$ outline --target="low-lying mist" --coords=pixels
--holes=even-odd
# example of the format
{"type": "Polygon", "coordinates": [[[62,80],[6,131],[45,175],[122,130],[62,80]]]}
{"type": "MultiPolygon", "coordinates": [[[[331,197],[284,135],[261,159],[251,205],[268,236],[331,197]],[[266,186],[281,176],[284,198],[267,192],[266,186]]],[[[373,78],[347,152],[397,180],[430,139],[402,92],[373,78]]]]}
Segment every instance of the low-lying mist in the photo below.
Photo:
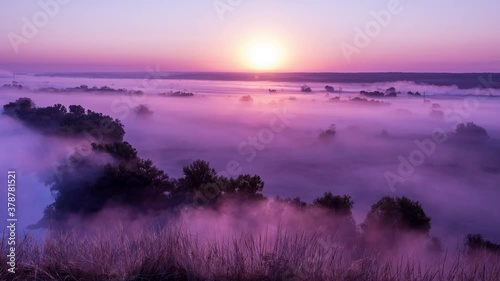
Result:
{"type": "MultiPolygon", "coordinates": [[[[264,196],[298,197],[309,203],[326,192],[351,195],[354,201],[353,216],[357,224],[361,223],[372,205],[383,196],[399,197],[404,196],[419,201],[432,220],[432,235],[447,239],[448,245],[455,245],[468,233],[482,233],[490,240],[500,243],[500,208],[497,201],[500,196],[500,128],[497,116],[500,109],[499,90],[480,89],[476,91],[401,82],[360,85],[342,85],[343,93],[327,93],[320,89],[325,85],[311,84],[314,90],[311,94],[300,93],[300,84],[288,83],[244,82],[160,81],[148,89],[141,80],[24,77],[19,79],[25,90],[7,89],[0,91],[0,101],[2,105],[24,96],[29,97],[40,107],[58,103],[68,106],[74,104],[120,119],[126,128],[125,140],[137,149],[140,157],[152,160],[156,166],[174,178],[182,177],[182,167],[198,159],[206,160],[220,173],[232,176],[240,174],[258,174],[265,183],[264,196]],[[86,93],[44,92],[36,89],[47,87],[75,87],[81,85],[144,90],[142,96],[101,92],[86,93]],[[489,141],[468,143],[457,141],[450,135],[458,124],[472,122],[486,129],[489,141]],[[391,86],[402,92],[397,98],[381,98],[390,105],[350,101],[361,90],[385,89],[391,86]],[[157,94],[171,90],[189,91],[195,94],[191,97],[161,96],[157,94]],[[146,116],[138,115],[133,109],[141,104],[146,105],[153,113],[146,116]],[[407,91],[427,92],[427,98],[406,95],[407,91]],[[335,133],[332,137],[319,136],[333,125],[335,133]],[[251,101],[241,101],[243,95],[251,95],[251,101]],[[276,94],[268,94],[268,88],[278,89],[276,94]],[[443,114],[430,115],[433,110],[443,114]]],[[[43,180],[72,154],[82,141],[43,135],[6,116],[0,116],[1,153],[0,169],[18,169],[19,211],[23,226],[33,223],[40,219],[44,207],[54,201],[43,180]]],[[[261,210],[256,208],[254,220],[238,220],[241,210],[229,205],[221,215],[195,215],[196,226],[192,225],[193,231],[200,233],[211,227],[220,227],[222,233],[237,233],[241,226],[255,232],[268,227],[262,220],[261,210]]],[[[312,224],[324,224],[320,215],[312,224]]],[[[252,213],[249,207],[244,213],[252,213]]],[[[2,82],[11,83],[3,77],[2,82]]],[[[300,221],[305,224],[310,218],[300,221]]]]}

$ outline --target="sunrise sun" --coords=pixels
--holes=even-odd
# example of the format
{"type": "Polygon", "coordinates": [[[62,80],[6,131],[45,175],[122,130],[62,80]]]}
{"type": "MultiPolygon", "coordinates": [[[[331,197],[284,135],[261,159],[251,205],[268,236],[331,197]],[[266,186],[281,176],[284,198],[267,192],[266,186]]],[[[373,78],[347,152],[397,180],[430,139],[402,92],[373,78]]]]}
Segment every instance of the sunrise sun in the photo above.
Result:
{"type": "Polygon", "coordinates": [[[271,42],[255,42],[250,44],[245,53],[247,63],[250,68],[257,70],[270,70],[274,69],[278,67],[281,59],[281,51],[277,45],[271,42]]]}

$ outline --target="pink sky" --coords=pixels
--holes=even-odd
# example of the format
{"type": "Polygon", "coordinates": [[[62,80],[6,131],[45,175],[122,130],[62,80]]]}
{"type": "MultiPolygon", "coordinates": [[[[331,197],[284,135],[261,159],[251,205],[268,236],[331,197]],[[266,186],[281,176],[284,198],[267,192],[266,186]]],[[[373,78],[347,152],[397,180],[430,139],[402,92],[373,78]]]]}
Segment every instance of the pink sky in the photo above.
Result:
{"type": "Polygon", "coordinates": [[[500,3],[484,0],[474,2],[461,0],[435,3],[404,0],[373,1],[366,3],[339,1],[287,1],[283,0],[265,1],[249,0],[230,6],[228,1],[166,1],[144,2],[128,0],[122,1],[68,1],[44,0],[40,2],[22,0],[4,2],[0,11],[0,70],[41,72],[46,71],[143,71],[147,66],[158,65],[164,70],[177,71],[253,71],[245,59],[245,47],[262,42],[270,42],[276,46],[280,55],[279,62],[267,71],[331,71],[335,72],[384,71],[449,72],[500,72],[500,36],[494,32],[500,21],[495,11],[500,10],[500,3]],[[357,44],[356,38],[369,33],[369,27],[375,28],[367,44],[357,44]],[[32,24],[37,28],[33,35],[25,33],[28,24],[32,24]],[[346,47],[352,52],[346,54],[346,47]]]}

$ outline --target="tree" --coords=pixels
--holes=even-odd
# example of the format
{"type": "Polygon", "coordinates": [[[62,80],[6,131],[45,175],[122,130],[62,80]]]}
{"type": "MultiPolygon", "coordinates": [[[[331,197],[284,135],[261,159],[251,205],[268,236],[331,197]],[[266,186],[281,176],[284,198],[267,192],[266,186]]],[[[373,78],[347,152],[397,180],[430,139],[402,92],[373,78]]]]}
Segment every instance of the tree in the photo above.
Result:
{"type": "Polygon", "coordinates": [[[327,85],[325,87],[325,91],[328,92],[335,92],[335,90],[333,86],[327,85]]]}
{"type": "Polygon", "coordinates": [[[33,128],[47,134],[74,137],[79,135],[86,134],[94,136],[98,136],[96,142],[109,142],[122,141],[125,133],[123,125],[118,119],[113,119],[109,116],[89,110],[85,111],[84,108],[78,105],[71,105],[68,112],[65,106],[58,104],[46,107],[36,107],[33,101],[28,98],[21,98],[4,106],[4,114],[18,119],[33,128]]]}
{"type": "Polygon", "coordinates": [[[14,115],[26,112],[35,108],[36,107],[35,103],[29,98],[23,97],[22,98],[18,98],[15,102],[11,102],[5,105],[4,106],[4,113],[10,115],[14,115]]]}
{"type": "Polygon", "coordinates": [[[245,199],[261,199],[265,197],[261,193],[264,187],[264,183],[259,176],[246,175],[240,175],[236,178],[227,178],[217,175],[216,171],[210,167],[209,162],[198,160],[183,168],[184,177],[178,180],[174,193],[177,198],[185,203],[192,203],[201,198],[204,204],[208,203],[213,204],[222,198],[245,199]]]}
{"type": "Polygon", "coordinates": [[[184,177],[179,180],[179,186],[178,191],[191,193],[199,189],[203,185],[214,183],[216,182],[218,178],[215,169],[211,168],[209,162],[198,160],[183,168],[184,177]]]}
{"type": "Polygon", "coordinates": [[[351,197],[346,195],[341,196],[332,194],[331,192],[327,192],[321,197],[314,200],[312,205],[321,209],[326,210],[333,215],[329,221],[324,225],[327,230],[342,241],[348,245],[354,245],[358,235],[356,224],[352,216],[352,208],[354,203],[351,197]]]}
{"type": "Polygon", "coordinates": [[[56,192],[55,208],[55,212],[61,214],[71,214],[89,215],[100,211],[108,204],[115,204],[121,206],[138,207],[142,210],[165,208],[167,196],[163,193],[170,191],[172,186],[168,176],[162,171],[153,166],[152,161],[140,159],[135,164],[127,166],[125,163],[121,163],[117,166],[110,164],[105,165],[99,177],[91,181],[72,182],[71,185],[64,183],[60,183],[53,186],[52,190],[56,192]]]}
{"type": "Polygon", "coordinates": [[[481,141],[488,140],[489,138],[487,131],[483,128],[471,122],[467,123],[462,123],[457,125],[455,132],[455,137],[460,140],[465,141],[481,141]]]}
{"type": "Polygon", "coordinates": [[[372,206],[371,209],[367,215],[362,227],[366,232],[381,230],[389,230],[395,232],[402,230],[411,231],[428,235],[431,227],[431,218],[427,216],[418,201],[413,201],[405,197],[398,198],[384,197],[372,206]]]}
{"type": "Polygon", "coordinates": [[[285,203],[300,209],[308,207],[308,205],[306,202],[302,201],[300,197],[290,198],[282,198],[278,196],[276,196],[275,199],[278,203],[279,202],[285,203]]]}
{"type": "Polygon", "coordinates": [[[301,92],[309,93],[313,91],[312,90],[309,86],[305,85],[301,86],[301,92]]]}
{"type": "Polygon", "coordinates": [[[246,96],[242,96],[240,99],[241,102],[246,103],[252,103],[254,101],[252,97],[249,95],[244,95],[246,96]]]}
{"type": "Polygon", "coordinates": [[[149,107],[143,104],[141,104],[134,108],[135,113],[139,116],[148,116],[152,114],[154,112],[150,110],[149,107]]]}
{"type": "Polygon", "coordinates": [[[351,210],[354,204],[354,203],[351,197],[346,195],[340,196],[335,196],[330,192],[326,192],[323,197],[318,198],[313,201],[313,205],[331,210],[337,214],[351,216],[352,214],[351,210]]]}
{"type": "Polygon", "coordinates": [[[385,94],[386,97],[397,97],[397,92],[395,88],[393,87],[389,87],[391,88],[386,89],[385,94]]]}
{"type": "Polygon", "coordinates": [[[106,153],[112,155],[120,162],[103,164],[94,161],[95,157],[87,157],[76,163],[68,164],[61,169],[61,175],[47,182],[55,196],[55,202],[47,207],[43,217],[38,226],[50,227],[64,221],[70,215],[79,215],[85,217],[96,213],[111,205],[135,208],[140,211],[147,211],[153,209],[163,209],[168,207],[169,193],[173,191],[174,183],[163,171],[155,167],[151,161],[138,158],[136,150],[129,144],[124,142],[109,144],[92,144],[93,152],[98,153],[106,153]]]}
{"type": "Polygon", "coordinates": [[[107,153],[117,158],[122,161],[129,161],[137,158],[137,152],[135,148],[131,146],[128,142],[115,142],[110,144],[100,144],[92,143],[92,147],[95,152],[100,152],[107,153]]]}
{"type": "Polygon", "coordinates": [[[85,108],[81,107],[83,106],[77,105],[70,105],[69,107],[70,113],[72,113],[78,116],[84,115],[85,113],[85,108]]]}
{"type": "Polygon", "coordinates": [[[264,183],[259,176],[256,175],[252,176],[248,174],[238,176],[236,179],[230,178],[224,188],[224,192],[231,195],[235,195],[239,198],[244,199],[259,199],[263,198],[262,191],[264,187],[264,183]]]}
{"type": "Polygon", "coordinates": [[[336,134],[336,128],[335,124],[332,124],[328,129],[320,133],[319,137],[322,139],[329,139],[333,138],[336,134]]]}
{"type": "Polygon", "coordinates": [[[488,240],[485,240],[481,234],[467,234],[465,243],[470,253],[475,252],[480,250],[484,250],[500,254],[500,244],[496,244],[488,240]]]}

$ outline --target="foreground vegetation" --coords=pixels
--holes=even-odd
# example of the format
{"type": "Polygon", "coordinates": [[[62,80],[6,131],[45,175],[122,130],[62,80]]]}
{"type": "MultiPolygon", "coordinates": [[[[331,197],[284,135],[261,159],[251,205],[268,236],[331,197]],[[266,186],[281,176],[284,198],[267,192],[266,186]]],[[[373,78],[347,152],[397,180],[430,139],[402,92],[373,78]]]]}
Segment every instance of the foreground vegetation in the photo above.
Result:
{"type": "MultiPolygon", "coordinates": [[[[358,256],[353,256],[338,247],[327,248],[322,240],[316,237],[302,234],[289,234],[285,230],[274,236],[242,236],[227,240],[195,236],[178,228],[167,226],[156,231],[147,230],[128,233],[122,229],[89,235],[81,235],[74,233],[51,233],[40,242],[28,236],[22,240],[17,249],[19,263],[15,274],[6,273],[3,266],[0,272],[1,280],[147,280],[280,280],[351,280],[390,281],[409,280],[436,281],[440,280],[455,281],[465,281],[472,280],[493,281],[500,280],[500,258],[484,252],[473,256],[458,252],[435,256],[422,259],[409,253],[405,254],[364,253],[358,256]]],[[[6,265],[6,257],[2,254],[0,262],[6,265]]]]}

